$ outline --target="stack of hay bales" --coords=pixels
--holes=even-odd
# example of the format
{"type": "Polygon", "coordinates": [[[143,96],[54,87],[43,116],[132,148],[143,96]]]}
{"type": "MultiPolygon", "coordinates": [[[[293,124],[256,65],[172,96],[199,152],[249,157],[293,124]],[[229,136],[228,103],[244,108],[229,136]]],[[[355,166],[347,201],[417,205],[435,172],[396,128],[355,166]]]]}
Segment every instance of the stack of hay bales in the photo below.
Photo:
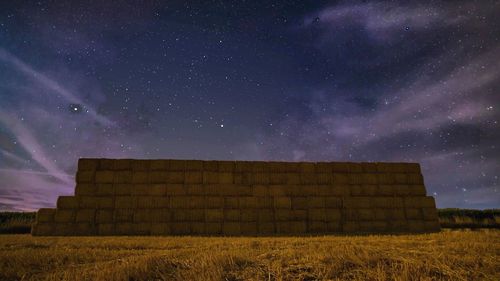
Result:
{"type": "Polygon", "coordinates": [[[372,233],[431,232],[440,230],[434,199],[427,196],[419,165],[414,163],[263,162],[175,160],[88,159],[79,159],[75,195],[58,197],[56,209],[40,209],[32,229],[32,235],[293,235],[335,233],[372,233]]]}

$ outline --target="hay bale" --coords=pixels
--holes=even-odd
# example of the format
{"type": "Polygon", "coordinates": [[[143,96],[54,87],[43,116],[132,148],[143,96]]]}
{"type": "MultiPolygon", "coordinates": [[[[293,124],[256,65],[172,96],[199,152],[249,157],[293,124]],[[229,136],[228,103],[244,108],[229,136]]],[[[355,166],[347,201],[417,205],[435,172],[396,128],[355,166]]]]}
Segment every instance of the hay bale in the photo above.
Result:
{"type": "Polygon", "coordinates": [[[166,181],[164,182],[171,184],[184,184],[184,180],[185,176],[184,175],[184,171],[167,171],[166,174],[166,181]]]}
{"type": "Polygon", "coordinates": [[[362,170],[365,173],[374,173],[378,172],[377,168],[377,164],[375,163],[366,162],[364,163],[360,163],[362,170]]]}
{"type": "Polygon", "coordinates": [[[257,209],[258,215],[258,221],[263,222],[271,222],[275,220],[274,214],[274,210],[270,209],[259,209],[258,211],[257,209]]]}
{"type": "Polygon", "coordinates": [[[239,207],[242,208],[250,208],[252,209],[257,208],[257,197],[249,196],[242,196],[240,197],[239,198],[239,207]]]}
{"type": "Polygon", "coordinates": [[[148,194],[154,196],[165,196],[166,194],[166,184],[154,184],[150,185],[148,190],[148,194]]]}
{"type": "Polygon", "coordinates": [[[222,225],[222,234],[227,235],[240,235],[241,233],[240,223],[238,222],[224,222],[222,225]]]}
{"type": "Polygon", "coordinates": [[[374,208],[376,209],[372,209],[373,215],[373,219],[376,220],[389,220],[390,218],[390,214],[392,210],[393,209],[388,209],[374,208]]]}
{"type": "Polygon", "coordinates": [[[277,209],[279,210],[275,210],[275,220],[278,221],[290,221],[292,218],[292,212],[291,210],[283,209],[277,209]]]}
{"type": "Polygon", "coordinates": [[[269,184],[274,185],[279,185],[286,184],[287,182],[287,174],[285,173],[270,173],[269,176],[269,184]]]}
{"type": "Polygon", "coordinates": [[[371,204],[372,207],[379,208],[403,208],[404,206],[403,200],[402,197],[380,196],[382,197],[372,197],[371,204]]]}
{"type": "Polygon", "coordinates": [[[425,232],[425,225],[423,221],[421,220],[409,220],[407,221],[408,229],[411,232],[425,232]]]}
{"type": "Polygon", "coordinates": [[[150,235],[151,231],[151,223],[148,223],[143,222],[139,223],[134,223],[132,226],[132,233],[130,234],[137,235],[150,235]]]}
{"type": "Polygon", "coordinates": [[[241,234],[246,235],[253,235],[257,234],[257,222],[241,222],[240,224],[241,234]]]}
{"type": "Polygon", "coordinates": [[[219,172],[228,173],[233,173],[235,169],[235,162],[233,161],[219,161],[218,164],[218,170],[219,172]]]}
{"type": "Polygon", "coordinates": [[[110,170],[101,171],[99,170],[95,172],[95,182],[98,183],[112,183],[114,182],[114,178],[115,172],[110,170]]]}
{"type": "MultiPolygon", "coordinates": [[[[171,160],[167,160],[168,164],[168,170],[171,171],[184,171],[186,170],[187,160],[177,160],[169,159],[171,160]]],[[[203,160],[202,162],[204,162],[203,160]]]]}
{"type": "Polygon", "coordinates": [[[221,234],[222,232],[222,222],[208,222],[206,223],[205,224],[205,228],[206,234],[210,235],[214,235],[221,234]]]}
{"type": "Polygon", "coordinates": [[[99,159],[80,158],[78,161],[78,170],[81,171],[94,171],[98,168],[99,164],[99,159]]]}
{"type": "Polygon", "coordinates": [[[349,175],[345,173],[341,173],[335,172],[337,173],[333,173],[333,184],[338,185],[345,185],[350,183],[349,175]]]}
{"type": "Polygon", "coordinates": [[[205,208],[205,197],[203,196],[187,196],[189,203],[189,207],[195,209],[201,209],[205,208]]]}
{"type": "Polygon", "coordinates": [[[71,223],[75,221],[75,214],[76,214],[75,210],[69,209],[57,209],[54,215],[54,222],[59,223],[71,223]]]}
{"type": "Polygon", "coordinates": [[[276,230],[275,229],[275,224],[271,222],[261,222],[259,221],[257,225],[259,234],[267,235],[274,234],[276,230]]]}
{"type": "Polygon", "coordinates": [[[131,235],[133,232],[133,224],[130,222],[125,222],[121,223],[116,223],[114,227],[115,231],[115,234],[120,235],[131,235]]]}
{"type": "Polygon", "coordinates": [[[410,190],[408,185],[404,184],[393,185],[393,195],[396,196],[409,196],[410,194],[410,190]]]}
{"type": "Polygon", "coordinates": [[[133,221],[134,223],[151,222],[151,210],[149,209],[136,209],[133,215],[133,221]]]}
{"type": "Polygon", "coordinates": [[[275,184],[273,185],[269,185],[268,190],[270,196],[275,196],[273,197],[282,196],[286,196],[288,192],[287,193],[287,188],[285,185],[281,185],[275,184]]]}
{"type": "Polygon", "coordinates": [[[311,197],[307,197],[307,208],[325,208],[325,197],[315,196],[309,196],[311,197]]]}
{"type": "Polygon", "coordinates": [[[382,173],[405,173],[407,169],[406,167],[406,163],[386,163],[378,162],[377,164],[376,162],[377,168],[377,172],[382,173]]]}
{"type": "Polygon", "coordinates": [[[97,190],[97,186],[95,184],[85,183],[78,183],[75,188],[75,195],[79,196],[80,195],[92,195],[96,194],[97,190]]]}
{"type": "Polygon", "coordinates": [[[203,170],[206,171],[217,172],[218,170],[218,166],[219,162],[217,161],[203,161],[203,170]]]}
{"type": "Polygon", "coordinates": [[[166,183],[168,180],[168,172],[166,171],[158,170],[154,170],[156,171],[152,171],[148,172],[149,182],[150,183],[166,183]]]}
{"type": "Polygon", "coordinates": [[[359,223],[356,221],[349,220],[347,221],[343,221],[342,226],[342,232],[347,233],[353,233],[359,231],[359,223]]]}
{"type": "Polygon", "coordinates": [[[340,208],[328,208],[326,209],[325,210],[325,217],[327,222],[337,221],[341,221],[342,217],[342,213],[340,208]]]}
{"type": "Polygon", "coordinates": [[[291,209],[291,199],[290,197],[286,197],[281,196],[277,197],[274,197],[274,208],[279,209],[291,209]]]}
{"type": "Polygon", "coordinates": [[[316,171],[315,167],[315,163],[311,162],[303,162],[299,163],[299,171],[301,174],[305,174],[309,173],[310,174],[314,174],[316,171]]]}
{"type": "Polygon", "coordinates": [[[219,196],[207,196],[205,200],[206,200],[206,208],[212,209],[213,208],[217,209],[225,207],[224,206],[224,198],[219,196]]]}
{"type": "Polygon", "coordinates": [[[50,208],[40,208],[36,214],[36,222],[42,223],[47,222],[54,222],[54,216],[56,212],[56,209],[50,208]]]}
{"type": "Polygon", "coordinates": [[[77,171],[76,180],[77,183],[91,183],[95,182],[95,171],[79,171],[81,170],[77,171]]]}
{"type": "Polygon", "coordinates": [[[96,195],[103,196],[112,196],[115,194],[114,189],[115,189],[113,185],[114,184],[97,184],[97,190],[96,195]]]}
{"type": "Polygon", "coordinates": [[[422,215],[421,209],[417,208],[406,208],[405,210],[406,218],[410,220],[422,220],[423,218],[423,213],[422,215]]]}
{"type": "Polygon", "coordinates": [[[417,174],[411,173],[413,174],[407,174],[407,183],[410,184],[419,185],[423,185],[424,183],[423,176],[421,174],[417,174]]]}
{"type": "Polygon", "coordinates": [[[389,173],[381,173],[377,174],[377,180],[379,184],[384,185],[392,185],[396,183],[395,176],[395,174],[389,173]]]}
{"type": "Polygon", "coordinates": [[[83,222],[88,222],[92,223],[95,222],[95,217],[96,213],[95,209],[80,209],[76,211],[76,217],[75,221],[78,223],[83,222]]]}
{"type": "Polygon", "coordinates": [[[327,225],[327,232],[330,233],[335,233],[342,232],[342,227],[340,219],[339,221],[330,221],[326,223],[327,225]]]}
{"type": "Polygon", "coordinates": [[[131,170],[132,168],[132,160],[130,159],[115,159],[113,162],[113,170],[131,170]]]}
{"type": "Polygon", "coordinates": [[[316,162],[315,168],[317,173],[329,174],[333,173],[333,167],[332,163],[326,162],[318,162],[317,164],[316,162]]]}
{"type": "Polygon", "coordinates": [[[437,208],[423,208],[422,211],[422,213],[424,220],[433,221],[438,221],[438,213],[436,209],[437,208]]]}
{"type": "Polygon", "coordinates": [[[135,199],[137,203],[136,204],[137,208],[142,209],[151,208],[153,205],[153,197],[151,196],[136,196],[135,199]]]}
{"type": "Polygon", "coordinates": [[[189,195],[202,196],[205,194],[205,190],[203,185],[199,184],[185,184],[184,187],[185,191],[186,189],[186,194],[189,195]]]}
{"type": "Polygon", "coordinates": [[[126,209],[137,208],[138,199],[136,197],[128,196],[116,196],[115,199],[115,208],[118,209],[126,209]]]}
{"type": "Polygon", "coordinates": [[[186,196],[172,196],[171,198],[170,196],[170,201],[169,206],[174,209],[186,209],[190,208],[190,197],[186,196]]]}
{"type": "Polygon", "coordinates": [[[374,210],[372,209],[358,209],[357,211],[357,215],[360,221],[369,221],[374,220],[375,216],[374,215],[374,210]]]}
{"type": "Polygon", "coordinates": [[[99,166],[98,170],[113,170],[114,166],[114,159],[100,159],[99,162],[99,166]]]}
{"type": "Polygon", "coordinates": [[[317,173],[316,175],[317,179],[317,183],[320,184],[324,184],[328,185],[333,184],[333,175],[330,173],[317,173]]]}
{"type": "Polygon", "coordinates": [[[79,207],[82,208],[87,208],[89,209],[94,208],[94,209],[98,208],[99,204],[99,202],[98,197],[92,196],[80,196],[78,200],[79,200],[79,207]]]}
{"type": "Polygon", "coordinates": [[[221,172],[219,173],[218,174],[218,182],[221,184],[233,184],[234,182],[234,180],[233,173],[225,172],[221,172]]]}
{"type": "Polygon", "coordinates": [[[301,184],[317,184],[317,175],[314,173],[301,173],[300,175],[299,173],[300,183],[301,184]]]}
{"type": "Polygon", "coordinates": [[[362,186],[360,185],[350,185],[349,187],[351,196],[362,196],[362,186]]]}
{"type": "Polygon", "coordinates": [[[203,161],[199,160],[185,160],[185,164],[184,162],[185,167],[185,171],[202,171],[203,169],[203,161]]]}
{"type": "Polygon", "coordinates": [[[168,160],[161,160],[157,159],[159,160],[150,160],[149,163],[149,170],[166,170],[169,168],[168,165],[168,160]]]}
{"type": "Polygon", "coordinates": [[[185,184],[202,184],[203,182],[203,173],[200,171],[186,171],[184,175],[185,175],[185,179],[184,180],[185,184]]]}
{"type": "Polygon", "coordinates": [[[203,184],[218,184],[219,182],[219,174],[216,172],[207,171],[203,171],[203,184]]]}
{"type": "Polygon", "coordinates": [[[112,223],[114,218],[114,210],[97,210],[96,216],[95,219],[96,223],[101,224],[105,224],[112,223]]]}
{"type": "Polygon", "coordinates": [[[115,209],[114,212],[114,222],[120,223],[123,222],[130,222],[130,223],[134,221],[134,214],[136,210],[137,209],[115,209]]]}
{"type": "Polygon", "coordinates": [[[308,232],[317,234],[320,233],[326,233],[328,230],[327,223],[323,221],[309,221],[308,224],[308,232]]]}
{"type": "Polygon", "coordinates": [[[409,185],[409,195],[412,196],[425,196],[426,194],[426,189],[424,185],[422,184],[418,184],[416,185],[409,185]]]}
{"type": "Polygon", "coordinates": [[[76,224],[74,223],[56,223],[54,226],[54,230],[53,235],[64,236],[75,235],[79,235],[79,234],[76,230],[76,224]]]}
{"type": "Polygon", "coordinates": [[[441,228],[440,224],[438,220],[434,220],[430,221],[425,221],[424,224],[424,230],[427,232],[437,232],[441,230],[441,228]]]}
{"type": "MultiPolygon", "coordinates": [[[[306,221],[308,217],[308,213],[307,210],[284,210],[290,212],[290,219],[294,221],[306,221]]],[[[283,211],[282,209],[281,211],[283,211]]]]}
{"type": "Polygon", "coordinates": [[[263,197],[270,196],[269,193],[269,187],[265,185],[253,185],[252,188],[252,195],[256,197],[263,197]]]}
{"type": "Polygon", "coordinates": [[[166,193],[164,193],[168,196],[178,196],[187,195],[187,189],[181,184],[167,184],[166,187],[166,193]]]}
{"type": "Polygon", "coordinates": [[[239,208],[239,198],[237,197],[224,197],[224,208],[235,209],[235,208],[239,208]]]}
{"type": "Polygon", "coordinates": [[[308,212],[308,221],[322,221],[322,222],[326,221],[326,209],[322,208],[315,208],[313,209],[309,209],[308,212]]]}
{"type": "Polygon", "coordinates": [[[172,234],[177,235],[182,235],[191,234],[191,227],[190,223],[186,222],[173,222],[170,227],[172,234]]]}
{"type": "Polygon", "coordinates": [[[59,196],[57,200],[57,208],[60,209],[77,209],[79,206],[79,198],[75,196],[59,196]]]}
{"type": "Polygon", "coordinates": [[[372,200],[375,198],[369,197],[344,197],[342,200],[342,206],[345,208],[350,208],[354,209],[359,208],[370,208],[372,205],[372,200]]]}
{"type": "Polygon", "coordinates": [[[360,175],[361,179],[361,184],[374,185],[378,184],[378,178],[377,174],[371,173],[364,173],[360,175]]]}
{"type": "Polygon", "coordinates": [[[153,223],[151,226],[151,235],[167,235],[171,234],[170,227],[171,226],[167,223],[153,223]]]}
{"type": "Polygon", "coordinates": [[[384,185],[379,185],[377,188],[376,195],[381,196],[393,196],[395,193],[395,187],[394,185],[382,184],[384,185]]]}
{"type": "Polygon", "coordinates": [[[227,209],[229,210],[224,210],[224,221],[240,221],[241,219],[240,214],[240,210],[238,209],[227,209]]]}
{"type": "Polygon", "coordinates": [[[132,183],[139,184],[145,184],[150,182],[150,176],[149,178],[150,173],[146,171],[134,171],[132,175],[132,183]]]}
{"type": "Polygon", "coordinates": [[[112,223],[101,223],[97,225],[97,234],[101,236],[108,236],[115,235],[114,224],[112,223]]]}
{"type": "Polygon", "coordinates": [[[255,197],[257,202],[257,208],[260,209],[265,209],[274,208],[274,202],[273,197],[255,197]]]}
{"type": "Polygon", "coordinates": [[[153,196],[152,199],[152,203],[151,208],[170,208],[170,201],[169,197],[161,197],[153,196]]]}
{"type": "Polygon", "coordinates": [[[365,183],[363,182],[364,178],[363,174],[357,173],[350,173],[349,175],[348,173],[349,183],[351,185],[357,185],[365,183]]]}
{"type": "Polygon", "coordinates": [[[308,203],[308,198],[306,197],[292,197],[291,199],[291,203],[292,209],[307,209],[309,204],[308,203]]]}
{"type": "Polygon", "coordinates": [[[115,188],[115,195],[131,195],[134,188],[133,184],[114,184],[115,188]]]}
{"type": "Polygon", "coordinates": [[[171,211],[172,221],[175,222],[180,222],[189,221],[188,214],[188,210],[182,209],[172,209],[171,211]]]}
{"type": "Polygon", "coordinates": [[[326,196],[328,197],[324,197],[325,207],[328,208],[341,208],[342,206],[342,199],[341,197],[331,196],[326,196]]]}
{"type": "Polygon", "coordinates": [[[101,209],[113,209],[114,207],[114,197],[99,197],[98,199],[97,197],[98,204],[98,208],[101,209]]]}
{"type": "Polygon", "coordinates": [[[224,217],[223,209],[208,209],[206,210],[205,211],[205,221],[208,222],[222,222],[224,217]]]}
{"type": "Polygon", "coordinates": [[[151,160],[132,160],[131,165],[132,170],[135,171],[144,171],[149,170],[150,166],[151,160]]]}
{"type": "Polygon", "coordinates": [[[398,173],[394,174],[395,185],[396,184],[406,184],[408,183],[408,179],[407,174],[401,173],[398,173]]]}
{"type": "Polygon", "coordinates": [[[342,220],[347,221],[359,221],[359,214],[358,210],[360,209],[345,209],[345,208],[341,210],[342,220]]]}
{"type": "Polygon", "coordinates": [[[332,186],[329,192],[329,195],[336,196],[341,196],[341,197],[350,195],[350,186],[348,185],[340,185],[336,184],[332,186]]]}
{"type": "Polygon", "coordinates": [[[169,222],[173,221],[173,217],[171,209],[161,208],[163,209],[153,209],[150,214],[151,216],[151,221],[154,223],[158,223],[169,222]]]}
{"type": "Polygon", "coordinates": [[[116,171],[114,177],[114,183],[131,183],[132,181],[132,171],[116,171]]]}
{"type": "Polygon", "coordinates": [[[203,222],[205,221],[205,210],[203,209],[190,209],[192,210],[188,210],[188,214],[189,218],[190,221],[203,222]]]}
{"type": "Polygon", "coordinates": [[[378,187],[377,185],[373,185],[363,184],[365,185],[361,185],[361,196],[375,196],[377,192],[378,187]]]}
{"type": "Polygon", "coordinates": [[[347,162],[333,162],[332,164],[333,172],[336,173],[346,173],[350,172],[349,163],[347,162]]]}
{"type": "Polygon", "coordinates": [[[410,208],[436,208],[434,198],[430,196],[426,196],[428,197],[405,197],[404,199],[404,203],[405,207],[410,208]]]}
{"type": "Polygon", "coordinates": [[[191,222],[190,224],[191,234],[195,235],[199,235],[206,234],[205,225],[205,223],[203,222],[191,222]]]}

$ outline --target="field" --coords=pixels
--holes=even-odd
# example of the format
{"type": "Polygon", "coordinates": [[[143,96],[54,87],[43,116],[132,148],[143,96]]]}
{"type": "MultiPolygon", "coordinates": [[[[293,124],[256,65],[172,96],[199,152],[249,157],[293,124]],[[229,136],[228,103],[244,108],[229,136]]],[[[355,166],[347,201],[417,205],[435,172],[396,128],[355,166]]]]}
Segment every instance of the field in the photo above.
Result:
{"type": "Polygon", "coordinates": [[[476,230],[446,230],[435,234],[405,235],[294,237],[255,238],[247,237],[218,238],[214,237],[32,237],[28,235],[0,235],[0,280],[7,280],[500,280],[500,230],[494,229],[476,230]]]}

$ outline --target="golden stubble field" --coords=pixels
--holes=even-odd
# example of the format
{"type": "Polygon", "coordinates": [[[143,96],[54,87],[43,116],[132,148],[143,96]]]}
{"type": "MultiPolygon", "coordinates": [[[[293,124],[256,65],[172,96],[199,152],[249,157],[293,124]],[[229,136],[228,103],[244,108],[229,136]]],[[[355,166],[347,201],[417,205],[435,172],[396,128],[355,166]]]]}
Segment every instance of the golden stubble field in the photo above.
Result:
{"type": "Polygon", "coordinates": [[[32,237],[28,235],[0,235],[0,280],[7,280],[500,280],[500,230],[480,230],[476,231],[456,230],[430,234],[410,235],[330,236],[308,237],[88,237],[32,237]]]}

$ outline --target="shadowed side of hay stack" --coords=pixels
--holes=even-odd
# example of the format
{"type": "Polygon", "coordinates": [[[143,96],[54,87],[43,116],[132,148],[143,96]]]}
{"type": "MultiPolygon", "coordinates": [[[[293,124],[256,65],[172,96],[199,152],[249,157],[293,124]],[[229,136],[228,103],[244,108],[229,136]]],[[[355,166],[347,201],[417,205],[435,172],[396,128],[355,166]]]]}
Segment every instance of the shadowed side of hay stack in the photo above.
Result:
{"type": "Polygon", "coordinates": [[[75,196],[59,196],[56,209],[40,209],[32,229],[32,235],[311,235],[333,233],[370,233],[431,232],[440,230],[434,199],[427,196],[419,165],[414,163],[267,162],[227,161],[101,159],[79,159],[76,181],[75,196]]]}

